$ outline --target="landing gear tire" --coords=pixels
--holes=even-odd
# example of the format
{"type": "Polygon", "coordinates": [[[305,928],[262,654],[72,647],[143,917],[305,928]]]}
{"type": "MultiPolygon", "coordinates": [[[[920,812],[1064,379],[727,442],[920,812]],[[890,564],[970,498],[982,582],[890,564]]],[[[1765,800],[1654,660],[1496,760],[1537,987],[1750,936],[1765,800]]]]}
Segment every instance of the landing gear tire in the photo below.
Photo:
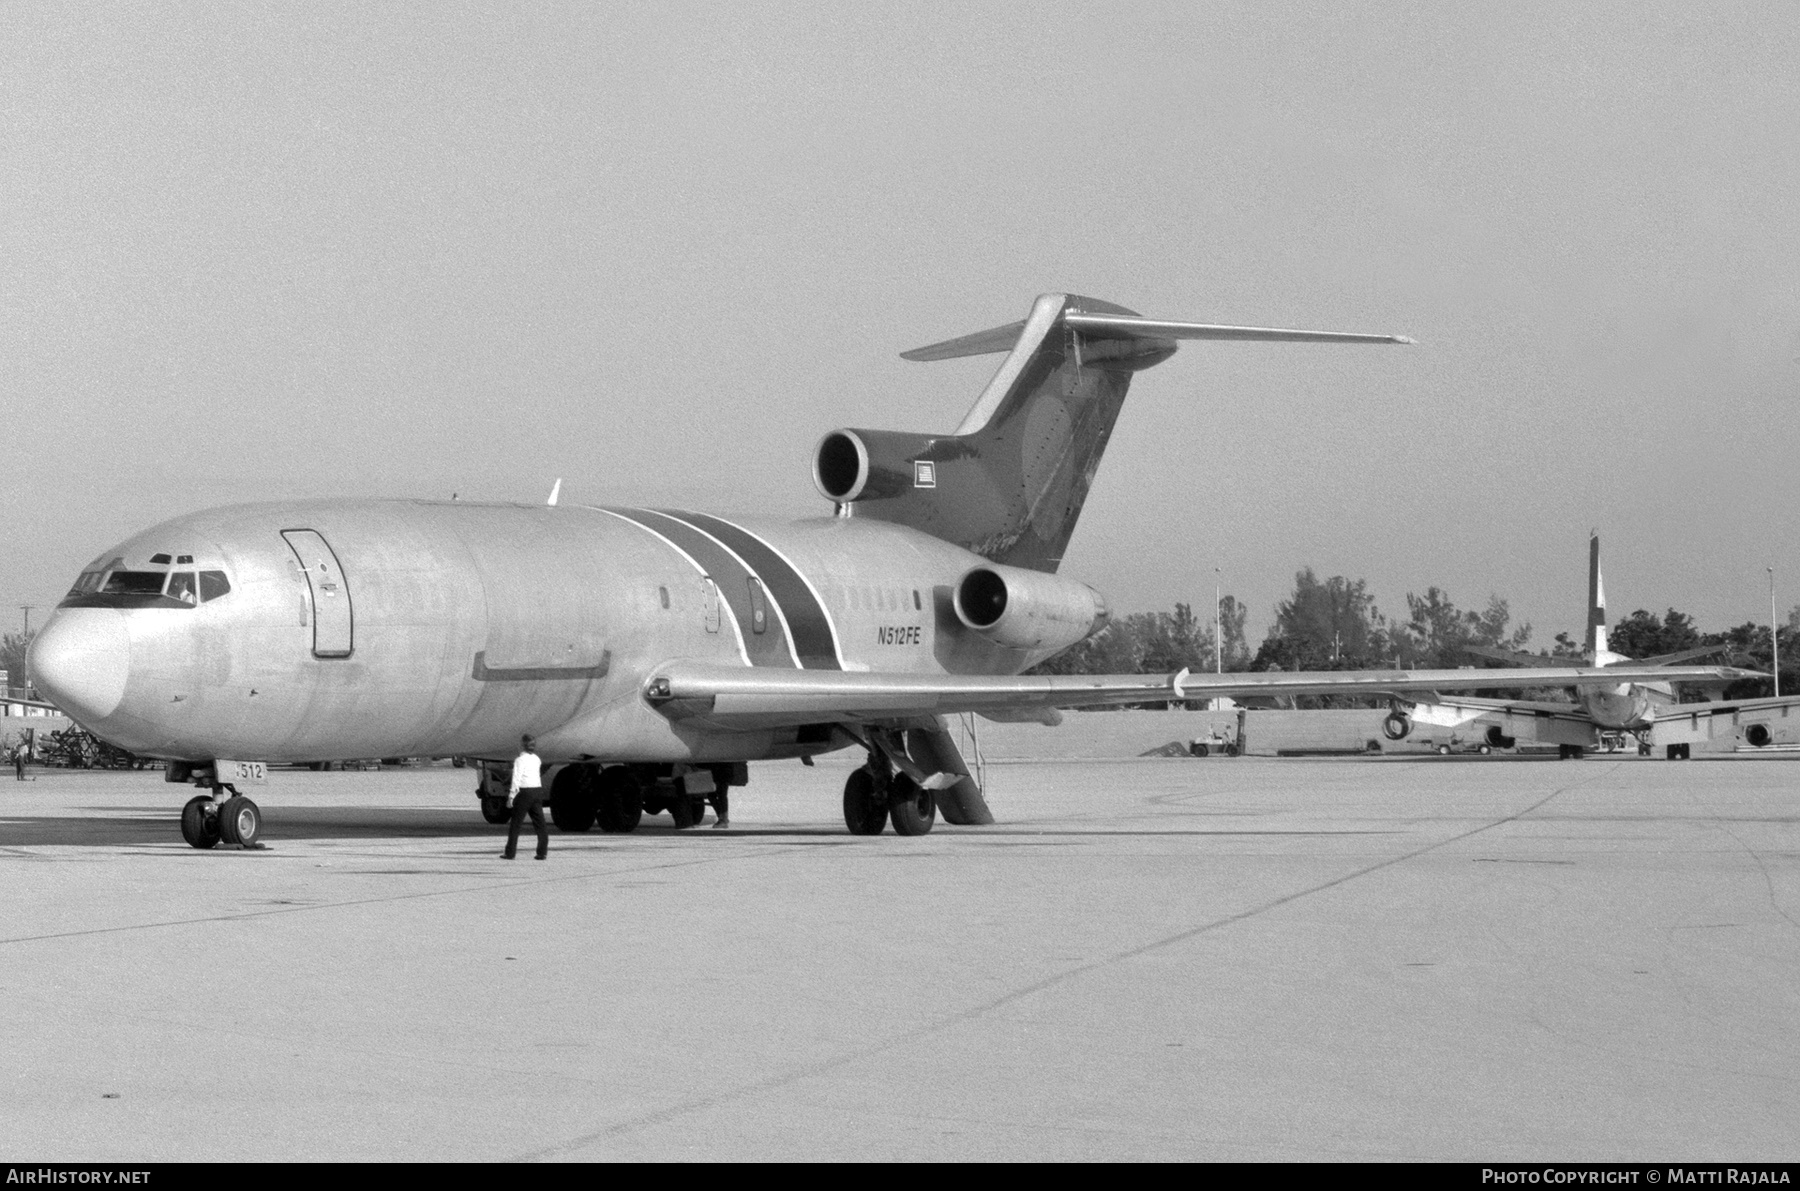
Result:
{"type": "Polygon", "coordinates": [[[632,771],[624,766],[612,766],[602,770],[597,780],[598,804],[597,808],[598,820],[603,832],[627,833],[637,830],[644,812],[642,789],[632,771]]]}
{"type": "Polygon", "coordinates": [[[552,785],[551,818],[560,831],[577,833],[589,831],[595,823],[598,803],[592,767],[585,765],[571,765],[564,768],[557,776],[552,785]]]}
{"type": "Polygon", "coordinates": [[[220,809],[217,816],[219,837],[222,842],[248,848],[255,847],[260,831],[260,810],[252,800],[241,795],[232,795],[220,809]]]}
{"type": "Polygon", "coordinates": [[[181,813],[181,827],[183,838],[193,847],[201,850],[214,848],[220,841],[219,817],[207,813],[212,805],[212,799],[203,795],[190,799],[185,805],[181,813]]]}
{"type": "Polygon", "coordinates": [[[889,812],[896,833],[903,836],[918,836],[928,834],[934,825],[936,814],[935,793],[929,789],[919,786],[910,777],[899,773],[893,778],[889,795],[889,812]]]}
{"type": "Polygon", "coordinates": [[[483,817],[487,823],[494,825],[504,825],[510,821],[511,810],[507,805],[505,799],[489,797],[481,799],[481,809],[483,817]]]}
{"type": "Polygon", "coordinates": [[[854,770],[846,781],[843,798],[844,817],[849,831],[856,835],[880,835],[886,827],[889,815],[888,806],[879,799],[874,776],[866,767],[854,770]]]}

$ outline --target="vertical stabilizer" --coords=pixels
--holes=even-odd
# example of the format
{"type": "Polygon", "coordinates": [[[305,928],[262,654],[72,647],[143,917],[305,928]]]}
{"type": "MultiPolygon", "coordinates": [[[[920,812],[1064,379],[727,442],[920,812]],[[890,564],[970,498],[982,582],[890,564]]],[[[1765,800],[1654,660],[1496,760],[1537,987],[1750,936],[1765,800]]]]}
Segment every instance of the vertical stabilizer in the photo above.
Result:
{"type": "Polygon", "coordinates": [[[1609,652],[1607,633],[1607,621],[1600,562],[1600,542],[1596,531],[1590,538],[1590,566],[1586,650],[1589,658],[1599,665],[1602,654],[1609,652]]]}
{"type": "Polygon", "coordinates": [[[1066,294],[1046,294],[1037,299],[1025,320],[903,353],[905,359],[926,361],[1005,351],[1007,357],[955,432],[949,436],[846,428],[824,436],[814,454],[814,482],[844,515],[903,523],[1003,564],[1049,572],[1056,571],[1084,504],[1134,373],[1168,359],[1181,339],[1364,343],[1411,342],[1400,337],[1148,320],[1108,302],[1066,294]]]}

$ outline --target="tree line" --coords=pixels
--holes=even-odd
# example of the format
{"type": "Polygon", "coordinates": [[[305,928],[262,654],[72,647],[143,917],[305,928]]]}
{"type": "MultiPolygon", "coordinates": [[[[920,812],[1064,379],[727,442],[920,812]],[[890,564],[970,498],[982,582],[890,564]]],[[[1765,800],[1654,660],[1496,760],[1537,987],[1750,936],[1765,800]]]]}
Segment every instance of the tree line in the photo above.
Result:
{"type": "MultiPolygon", "coordinates": [[[[1532,625],[1513,625],[1508,600],[1491,594],[1482,610],[1459,608],[1444,589],[1431,585],[1423,595],[1407,593],[1405,617],[1384,616],[1364,580],[1335,576],[1321,580],[1309,566],[1296,573],[1293,594],[1278,603],[1270,630],[1253,652],[1245,637],[1246,607],[1231,594],[1221,598],[1220,633],[1223,670],[1235,672],[1275,670],[1449,669],[1499,664],[1468,652],[1472,647],[1530,653],[1532,625]]],[[[1173,612],[1135,613],[1114,619],[1088,640],[1032,669],[1030,673],[1061,674],[1208,672],[1215,668],[1212,618],[1195,614],[1193,605],[1177,602],[1173,612]]],[[[1747,668],[1771,671],[1771,627],[1750,622],[1719,632],[1700,632],[1691,616],[1670,607],[1663,617],[1639,608],[1609,627],[1609,643],[1614,652],[1640,658],[1711,646],[1722,646],[1721,660],[1747,668]]],[[[1800,695],[1800,605],[1791,611],[1778,636],[1783,692],[1800,695]]],[[[1582,655],[1586,639],[1563,632],[1554,637],[1547,656],[1572,660],[1582,655]]],[[[1772,679],[1753,679],[1731,684],[1725,698],[1752,698],[1772,694],[1772,679]]],[[[1334,697],[1301,701],[1312,706],[1356,706],[1369,701],[1334,697]]],[[[1553,693],[1533,691],[1531,697],[1560,697],[1553,693]]]]}

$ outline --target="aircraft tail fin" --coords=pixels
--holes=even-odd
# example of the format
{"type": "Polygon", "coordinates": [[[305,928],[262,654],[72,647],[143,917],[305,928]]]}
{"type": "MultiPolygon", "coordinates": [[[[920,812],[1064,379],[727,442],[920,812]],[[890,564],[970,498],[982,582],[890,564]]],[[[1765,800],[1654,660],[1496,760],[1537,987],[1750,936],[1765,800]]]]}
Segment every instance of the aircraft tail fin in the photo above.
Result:
{"type": "Polygon", "coordinates": [[[1586,649],[1589,656],[1597,665],[1602,654],[1609,651],[1605,605],[1600,562],[1600,541],[1596,530],[1590,537],[1590,565],[1586,649]]]}
{"type": "Polygon", "coordinates": [[[1168,359],[1181,339],[1293,342],[1411,343],[1402,337],[1174,322],[1149,319],[1107,302],[1070,294],[1041,295],[1025,320],[902,353],[908,360],[929,361],[1000,352],[1008,355],[953,435],[845,429],[826,435],[815,452],[815,482],[844,515],[874,518],[909,525],[1001,563],[1049,572],[1057,570],[1086,498],[1134,373],[1168,359]]]}

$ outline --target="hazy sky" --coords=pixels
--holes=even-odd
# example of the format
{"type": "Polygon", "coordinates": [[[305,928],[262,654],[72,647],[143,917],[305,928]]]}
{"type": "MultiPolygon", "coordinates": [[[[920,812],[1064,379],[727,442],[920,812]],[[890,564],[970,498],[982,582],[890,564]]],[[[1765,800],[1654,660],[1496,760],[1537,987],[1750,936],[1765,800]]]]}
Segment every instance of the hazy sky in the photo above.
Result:
{"type": "Polygon", "coordinates": [[[1299,566],[1367,579],[1387,613],[1435,583],[1466,607],[1504,596],[1542,641],[1582,625],[1587,530],[1603,532],[1612,610],[1684,608],[1708,628],[1768,617],[1766,565],[1777,567],[1783,610],[1800,601],[1800,7],[1771,4],[1291,5],[1163,4],[823,5],[7,5],[0,9],[0,382],[5,418],[0,607],[55,603],[87,559],[150,522],[212,504],[330,494],[540,501],[561,475],[564,500],[819,515],[809,452],[835,426],[950,431],[1000,358],[910,365],[897,352],[1022,317],[1036,293],[1067,289],[1168,318],[1409,334],[1417,348],[1195,343],[1136,381],[1065,566],[1128,611],[1210,601],[1216,566],[1261,633],[1299,566]]]}

